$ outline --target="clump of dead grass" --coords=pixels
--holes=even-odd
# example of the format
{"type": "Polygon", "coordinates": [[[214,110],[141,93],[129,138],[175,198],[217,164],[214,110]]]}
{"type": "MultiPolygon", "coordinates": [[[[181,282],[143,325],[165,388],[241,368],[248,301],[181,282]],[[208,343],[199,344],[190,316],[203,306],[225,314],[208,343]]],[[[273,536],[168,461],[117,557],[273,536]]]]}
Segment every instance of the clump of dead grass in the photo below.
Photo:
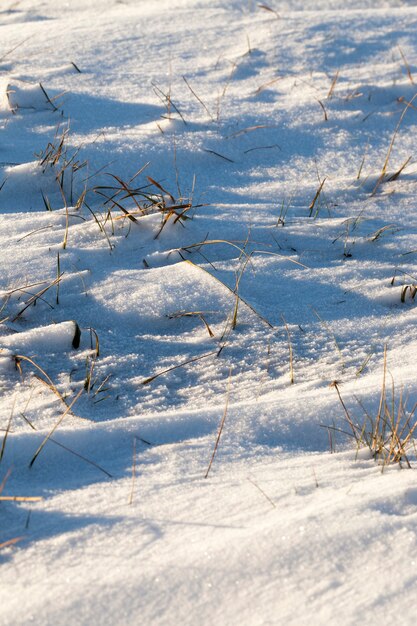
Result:
{"type": "MultiPolygon", "coordinates": [[[[59,123],[56,129],[54,137],[49,141],[44,149],[35,154],[38,160],[38,164],[44,174],[48,169],[53,171],[63,200],[64,206],[76,206],[78,209],[82,200],[74,195],[76,173],[87,166],[87,161],[79,159],[79,155],[82,145],[72,150],[69,146],[68,139],[70,130],[69,123],[63,126],[59,123]]],[[[49,199],[42,193],[46,210],[52,210],[49,199]]],[[[84,198],[85,192],[80,197],[84,198]]]]}
{"type": "MultiPolygon", "coordinates": [[[[388,373],[387,368],[387,352],[385,348],[384,355],[383,378],[378,409],[375,415],[369,413],[358,399],[363,415],[362,419],[356,419],[352,416],[343,399],[340,390],[340,385],[339,381],[333,381],[331,385],[336,391],[344,412],[345,420],[348,426],[348,430],[344,432],[355,440],[357,451],[364,448],[368,448],[373,459],[381,465],[382,471],[389,465],[397,464],[401,467],[412,467],[411,461],[417,459],[417,452],[415,440],[415,433],[417,428],[416,403],[409,410],[408,400],[404,395],[403,389],[397,392],[392,376],[390,388],[387,384],[388,373]]],[[[327,427],[331,430],[341,430],[334,427],[327,427]]]]}
{"type": "Polygon", "coordinates": [[[113,174],[108,174],[111,180],[110,184],[95,187],[93,191],[104,199],[104,207],[106,211],[105,221],[113,223],[114,220],[127,219],[134,224],[139,225],[141,218],[154,214],[161,214],[161,225],[155,236],[156,240],[168,222],[183,224],[190,216],[190,211],[202,205],[193,205],[192,194],[188,197],[176,197],[158,182],[148,175],[146,184],[137,186],[134,181],[146,166],[146,165],[128,180],[123,180],[120,176],[113,174]],[[122,215],[116,215],[120,211],[122,215]]]}

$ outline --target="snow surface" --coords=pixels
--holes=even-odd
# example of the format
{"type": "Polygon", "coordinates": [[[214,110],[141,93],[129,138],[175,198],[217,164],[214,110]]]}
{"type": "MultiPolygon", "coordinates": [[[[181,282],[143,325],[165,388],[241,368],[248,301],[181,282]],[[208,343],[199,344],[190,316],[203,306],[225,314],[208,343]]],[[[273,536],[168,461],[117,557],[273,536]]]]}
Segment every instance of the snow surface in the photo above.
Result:
{"type": "Polygon", "coordinates": [[[416,302],[411,288],[417,281],[416,179],[417,2],[397,0],[272,1],[264,4],[248,0],[73,0],[3,2],[0,13],[0,391],[0,496],[40,497],[40,501],[0,501],[0,624],[288,625],[414,623],[417,570],[417,493],[414,468],[382,467],[353,444],[334,385],[335,379],[352,418],[360,424],[377,414],[387,345],[387,378],[395,409],[415,404],[416,302]],[[119,193],[123,184],[147,193],[147,208],[142,216],[134,200],[119,193]],[[175,213],[167,222],[150,206],[156,198],[175,213]],[[205,479],[223,416],[224,424],[214,461],[205,479]],[[174,219],[189,201],[188,219],[174,219]],[[109,201],[119,184],[118,206],[109,201]],[[293,385],[290,374],[290,346],[293,354],[293,385]]]}

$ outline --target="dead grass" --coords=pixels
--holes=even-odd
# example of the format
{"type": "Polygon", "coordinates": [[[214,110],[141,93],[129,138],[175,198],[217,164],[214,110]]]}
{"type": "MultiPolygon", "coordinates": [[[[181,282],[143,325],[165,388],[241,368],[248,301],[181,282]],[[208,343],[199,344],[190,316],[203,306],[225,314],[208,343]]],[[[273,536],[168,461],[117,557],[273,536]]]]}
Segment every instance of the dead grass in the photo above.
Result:
{"type": "MultiPolygon", "coordinates": [[[[86,193],[86,187],[78,198],[75,189],[75,179],[78,172],[87,166],[87,161],[78,158],[83,146],[81,145],[74,149],[70,149],[68,141],[70,130],[69,122],[64,125],[59,123],[56,128],[55,134],[52,140],[47,143],[46,147],[34,155],[37,157],[39,166],[44,174],[48,170],[52,170],[54,174],[63,203],[67,211],[67,221],[64,242],[65,249],[68,230],[68,206],[73,206],[78,210],[82,205],[84,201],[86,193]]],[[[46,209],[51,211],[52,207],[48,197],[42,192],[43,201],[46,209]]]]}
{"type": "MultiPolygon", "coordinates": [[[[4,489],[8,479],[11,473],[11,470],[8,471],[2,480],[0,484],[0,502],[15,502],[20,503],[28,502],[30,503],[42,501],[42,497],[28,496],[6,496],[2,495],[4,489]]],[[[14,546],[24,538],[21,536],[17,536],[9,539],[0,543],[0,550],[5,548],[14,546]]]]}
{"type": "Polygon", "coordinates": [[[359,420],[352,416],[341,395],[339,381],[333,381],[332,386],[336,391],[343,409],[348,429],[347,434],[354,438],[358,452],[362,448],[368,448],[373,459],[380,464],[383,470],[388,465],[397,464],[401,467],[411,468],[411,454],[415,460],[417,451],[414,436],[417,427],[416,404],[415,402],[409,411],[407,405],[407,399],[404,395],[403,390],[397,391],[391,376],[391,386],[387,385],[388,372],[387,367],[387,351],[385,347],[384,355],[383,376],[378,409],[374,415],[368,412],[360,401],[359,403],[364,416],[359,420]]]}
{"type": "Polygon", "coordinates": [[[204,477],[207,479],[213,463],[218,447],[223,430],[227,414],[230,395],[230,387],[231,381],[232,367],[230,367],[227,386],[226,399],[223,415],[220,424],[215,444],[211,458],[209,463],[208,468],[204,477]]]}
{"type": "Polygon", "coordinates": [[[386,182],[386,180],[395,180],[400,174],[408,163],[410,158],[391,176],[387,178],[387,171],[396,138],[399,132],[401,125],[406,114],[409,108],[414,108],[413,103],[417,95],[416,93],[408,103],[407,101],[405,107],[394,130],[387,152],[386,156],[381,172],[379,176],[372,192],[372,195],[375,195],[379,188],[382,183],[386,182]]]}
{"type": "Polygon", "coordinates": [[[140,219],[153,214],[159,214],[161,218],[161,225],[155,236],[156,240],[168,222],[182,224],[191,217],[187,214],[202,205],[194,205],[191,197],[176,197],[159,182],[147,175],[147,183],[140,186],[134,185],[134,181],[147,165],[127,181],[114,174],[108,174],[112,181],[109,185],[95,187],[92,191],[104,199],[104,208],[106,213],[105,222],[121,219],[127,219],[135,225],[140,225],[140,219]],[[112,215],[116,211],[120,211],[122,215],[112,215]]]}

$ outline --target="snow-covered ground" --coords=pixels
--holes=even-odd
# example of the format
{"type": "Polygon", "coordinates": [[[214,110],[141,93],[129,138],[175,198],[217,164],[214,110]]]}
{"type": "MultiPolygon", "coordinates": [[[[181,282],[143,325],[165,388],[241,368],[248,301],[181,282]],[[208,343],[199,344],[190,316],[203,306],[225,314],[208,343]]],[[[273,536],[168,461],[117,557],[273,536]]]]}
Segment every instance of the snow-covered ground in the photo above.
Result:
{"type": "Polygon", "coordinates": [[[0,623],[6,625],[268,625],[414,623],[417,570],[417,494],[412,432],[417,394],[415,379],[417,252],[416,195],[417,67],[417,2],[400,0],[256,1],[246,0],[73,0],[3,2],[0,12],[0,522],[0,623]],[[386,426],[385,444],[406,438],[408,460],[384,466],[365,448],[357,449],[353,432],[366,439],[379,414],[386,426]]]}

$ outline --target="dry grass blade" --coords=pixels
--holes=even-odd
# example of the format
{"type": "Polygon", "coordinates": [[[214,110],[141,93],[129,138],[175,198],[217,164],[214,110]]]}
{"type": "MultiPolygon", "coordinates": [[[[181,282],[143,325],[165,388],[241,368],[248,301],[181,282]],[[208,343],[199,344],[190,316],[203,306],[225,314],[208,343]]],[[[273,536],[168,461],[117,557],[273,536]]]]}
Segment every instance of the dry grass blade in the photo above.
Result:
{"type": "Polygon", "coordinates": [[[142,211],[142,207],[136,199],[137,194],[138,190],[130,188],[127,183],[126,183],[118,176],[113,174],[110,174],[119,184],[122,191],[123,189],[126,195],[123,197],[126,198],[132,199],[135,204],[140,211],[142,211]]]}
{"type": "Polygon", "coordinates": [[[203,241],[199,242],[185,246],[181,248],[177,248],[176,251],[180,252],[182,251],[186,252],[190,252],[194,250],[200,251],[201,247],[206,246],[223,244],[228,245],[234,248],[239,251],[240,255],[248,256],[244,249],[232,241],[222,239],[210,240],[206,239],[203,241]]]}
{"type": "MultiPolygon", "coordinates": [[[[9,469],[2,481],[0,485],[0,502],[37,502],[43,499],[41,497],[19,496],[2,496],[1,494],[4,489],[6,483],[12,471],[9,469]]],[[[23,537],[16,537],[0,543],[0,550],[7,547],[11,547],[23,539],[23,537]]]]}
{"type": "Polygon", "coordinates": [[[289,333],[289,328],[283,314],[281,316],[282,321],[283,321],[287,336],[288,340],[289,356],[290,378],[290,383],[294,385],[294,378],[293,357],[293,351],[290,332],[289,333]]]}
{"type": "Polygon", "coordinates": [[[56,423],[49,433],[44,439],[36,451],[31,461],[30,462],[29,467],[32,467],[37,458],[47,442],[71,410],[73,406],[82,394],[85,389],[81,389],[72,401],[56,423]]]}
{"type": "Polygon", "coordinates": [[[203,148],[203,151],[214,155],[228,162],[232,163],[236,162],[234,161],[228,157],[225,156],[211,149],[207,149],[203,148]]]}
{"type": "Polygon", "coordinates": [[[366,145],[365,151],[360,164],[356,178],[356,180],[360,180],[365,162],[368,150],[369,145],[369,141],[366,145]]]}
{"type": "Polygon", "coordinates": [[[359,377],[363,372],[374,355],[374,350],[371,350],[367,355],[355,373],[356,377],[359,377]]]}
{"type": "Polygon", "coordinates": [[[264,124],[258,124],[260,125],[251,126],[234,132],[227,136],[226,135],[226,139],[235,138],[243,134],[246,134],[252,132],[256,130],[268,128],[273,128],[273,126],[272,125],[264,124]]]}
{"type": "Polygon", "coordinates": [[[10,49],[4,54],[0,57],[0,62],[2,62],[13,52],[20,47],[25,43],[32,38],[33,35],[31,35],[20,42],[10,49]]]}
{"type": "Polygon", "coordinates": [[[203,312],[199,311],[179,311],[166,316],[170,319],[176,319],[184,317],[198,317],[202,322],[206,328],[209,335],[212,339],[215,336],[204,316],[203,312]]]}
{"type": "Polygon", "coordinates": [[[384,349],[384,355],[383,376],[383,380],[381,390],[379,406],[375,424],[374,429],[372,440],[372,445],[373,449],[376,449],[378,445],[377,436],[380,430],[380,424],[386,399],[386,385],[387,363],[387,347],[385,344],[384,349]]]}
{"type": "Polygon", "coordinates": [[[67,408],[68,406],[66,401],[44,369],[40,366],[31,358],[23,355],[15,355],[14,358],[16,368],[22,375],[21,361],[25,361],[31,364],[36,369],[41,373],[44,378],[35,375],[37,379],[49,388],[63,403],[67,408]]]}
{"type": "Polygon", "coordinates": [[[74,63],[76,62],[71,61],[71,64],[78,73],[82,73],[81,69],[74,63]]]}
{"type": "Polygon", "coordinates": [[[128,198],[132,200],[136,206],[140,213],[144,213],[142,207],[137,200],[138,190],[136,189],[131,189],[121,178],[116,175],[111,174],[109,175],[119,183],[120,187],[117,192],[112,198],[107,198],[116,206],[133,222],[137,222],[137,219],[130,214],[132,213],[125,209],[121,204],[117,202],[114,198],[117,195],[123,190],[125,193],[124,199],[128,198]]]}
{"type": "Polygon", "coordinates": [[[388,165],[391,155],[396,137],[398,133],[403,120],[406,113],[411,106],[417,95],[416,93],[411,100],[411,101],[407,103],[394,130],[383,166],[381,173],[373,190],[371,195],[375,195],[380,185],[384,182],[387,170],[388,165]]]}
{"type": "Polygon", "coordinates": [[[322,109],[324,114],[324,118],[327,123],[328,120],[328,116],[327,111],[322,101],[318,99],[317,101],[322,109]]]}
{"type": "Polygon", "coordinates": [[[210,356],[218,354],[218,350],[214,350],[199,356],[188,359],[178,364],[165,369],[152,376],[141,381],[144,386],[152,382],[157,378],[167,373],[177,369],[191,363],[201,360],[210,356]]]}
{"type": "Polygon", "coordinates": [[[38,228],[26,234],[17,240],[16,239],[16,243],[19,243],[26,238],[42,231],[47,230],[53,228],[53,227],[52,223],[51,225],[46,225],[48,226],[38,228]]]}
{"type": "Polygon", "coordinates": [[[353,422],[348,411],[346,406],[342,398],[339,388],[339,381],[333,381],[330,386],[335,388],[340,402],[342,406],[348,423],[351,429],[353,437],[354,437],[359,447],[361,439],[358,435],[358,430],[356,426],[353,422]]]}
{"type": "MultiPolygon", "coordinates": [[[[69,225],[69,212],[68,205],[67,205],[65,197],[62,192],[65,209],[65,225],[64,236],[62,244],[63,249],[65,250],[67,246],[68,241],[69,225]]],[[[59,274],[58,272],[58,276],[59,278],[59,274]]]]}
{"type": "Polygon", "coordinates": [[[37,502],[42,500],[43,498],[42,497],[28,496],[1,496],[0,494],[0,501],[9,502],[37,502]]]}
{"type": "Polygon", "coordinates": [[[417,110],[417,106],[414,105],[403,97],[404,96],[401,96],[397,98],[397,102],[399,103],[403,103],[406,105],[407,105],[414,110],[417,110]]]}
{"type": "Polygon", "coordinates": [[[312,201],[308,208],[309,210],[309,217],[312,217],[314,208],[319,198],[326,180],[326,178],[324,178],[320,183],[318,188],[312,201]]]}
{"type": "MultiPolygon", "coordinates": [[[[236,278],[236,283],[234,291],[235,295],[235,302],[232,316],[231,325],[231,330],[235,330],[237,326],[237,321],[239,305],[239,292],[238,294],[240,279],[242,274],[236,278]]],[[[242,272],[243,274],[243,269],[242,272]]]]}
{"type": "Polygon", "coordinates": [[[44,288],[37,293],[32,295],[29,300],[23,308],[11,321],[14,322],[31,306],[35,304],[38,299],[43,299],[42,296],[52,287],[62,280],[63,273],[62,273],[44,288]]]}
{"type": "Polygon", "coordinates": [[[129,184],[130,184],[149,166],[151,162],[149,161],[148,161],[141,167],[136,172],[129,180],[129,184]]]}
{"type": "MultiPolygon", "coordinates": [[[[415,404],[412,410],[409,414],[397,438],[401,441],[402,448],[405,449],[410,442],[413,435],[417,427],[417,421],[414,422],[413,426],[410,427],[411,420],[415,414],[416,408],[417,408],[417,404],[415,404]],[[406,436],[404,436],[407,429],[409,430],[406,436]]],[[[400,403],[400,405],[401,411],[403,407],[400,403]]]]}
{"type": "Polygon", "coordinates": [[[409,64],[401,47],[399,45],[399,50],[403,61],[406,68],[407,74],[411,84],[414,85],[414,81],[413,78],[409,64]]]}
{"type": "Polygon", "coordinates": [[[230,394],[230,387],[231,379],[232,367],[230,367],[227,387],[226,400],[225,406],[223,414],[219,428],[215,444],[211,458],[205,476],[206,480],[207,479],[210,471],[217,451],[221,436],[224,426],[227,414],[228,407],[230,394]]]}
{"type": "Polygon", "coordinates": [[[266,89],[270,86],[282,79],[282,77],[277,77],[259,86],[255,92],[255,95],[257,95],[266,89]]]}
{"type": "MultiPolygon", "coordinates": [[[[92,216],[97,225],[104,236],[109,247],[110,251],[112,251],[114,246],[111,242],[103,224],[98,219],[96,214],[87,203],[88,202],[84,202],[84,204],[92,216]]],[[[104,218],[103,221],[104,223],[104,218]]]]}
{"type": "Polygon", "coordinates": [[[192,204],[184,204],[182,205],[171,206],[163,212],[163,217],[161,225],[158,231],[154,237],[154,239],[157,239],[166,225],[169,220],[172,219],[174,224],[181,220],[185,220],[187,218],[186,213],[192,208],[192,204]],[[179,209],[182,213],[176,213],[179,209]]]}
{"type": "Polygon", "coordinates": [[[48,103],[52,107],[54,111],[57,111],[58,109],[54,104],[47,93],[42,84],[42,83],[39,82],[39,85],[48,103]]]}
{"type": "MultiPolygon", "coordinates": [[[[59,278],[61,274],[60,267],[60,255],[58,250],[57,255],[57,278],[59,278]]],[[[60,281],[58,281],[56,287],[56,305],[59,305],[59,293],[60,281]]]]}
{"type": "Polygon", "coordinates": [[[390,425],[391,429],[390,435],[387,443],[389,446],[387,456],[387,464],[395,460],[397,455],[399,454],[399,461],[403,458],[405,459],[408,466],[411,467],[406,454],[405,447],[399,437],[399,431],[403,414],[402,397],[402,391],[398,407],[398,412],[396,418],[394,416],[395,406],[392,407],[392,412],[388,411],[387,405],[385,408],[385,417],[390,425]]]}
{"type": "MultiPolygon", "coordinates": [[[[13,402],[13,405],[11,411],[10,417],[4,434],[0,451],[0,462],[2,461],[4,454],[6,446],[7,439],[10,431],[14,413],[15,404],[16,398],[15,398],[13,402]]],[[[0,492],[1,494],[1,489],[0,492]]]]}
{"type": "MultiPolygon", "coordinates": [[[[97,463],[88,458],[51,437],[50,436],[49,441],[67,452],[87,463],[94,467],[103,473],[109,478],[113,478],[112,474],[111,474],[101,466],[97,463]]],[[[28,419],[24,413],[21,413],[21,415],[26,422],[33,430],[37,430],[33,423],[28,419]]],[[[1,488],[0,491],[1,494],[1,488]]]]}
{"type": "Polygon", "coordinates": [[[407,166],[410,162],[412,158],[410,155],[405,161],[397,171],[386,179],[387,181],[391,182],[397,180],[407,166]]]}
{"type": "Polygon", "coordinates": [[[93,356],[89,355],[86,360],[86,376],[84,382],[84,389],[87,393],[87,395],[90,395],[90,392],[95,383],[93,380],[93,375],[97,359],[100,353],[99,340],[98,336],[96,332],[93,328],[90,328],[90,332],[91,348],[93,351],[93,334],[95,339],[95,345],[94,352],[93,356]]]}
{"type": "Polygon", "coordinates": [[[310,269],[309,267],[302,263],[285,255],[284,255],[274,252],[260,250],[256,250],[252,252],[252,256],[254,256],[258,254],[263,255],[271,256],[275,256],[292,263],[305,269],[310,269]]]}
{"type": "Polygon", "coordinates": [[[273,501],[259,485],[251,479],[252,478],[247,477],[247,480],[260,492],[271,505],[274,508],[276,508],[276,504],[273,501]]]}
{"type": "Polygon", "coordinates": [[[224,287],[236,297],[260,319],[270,328],[274,328],[274,326],[263,316],[250,304],[245,300],[238,294],[236,294],[235,290],[231,288],[219,279],[203,268],[189,260],[185,260],[184,262],[187,263],[203,272],[204,272],[219,283],[224,287]]]}
{"type": "Polygon", "coordinates": [[[277,149],[281,151],[283,149],[277,144],[274,144],[270,145],[258,146],[250,148],[244,151],[244,154],[248,154],[255,151],[262,150],[266,150],[277,149]]]}
{"type": "Polygon", "coordinates": [[[331,99],[332,96],[337,82],[339,77],[339,71],[338,69],[332,81],[329,91],[327,95],[327,99],[331,99]]]}
{"type": "Polygon", "coordinates": [[[413,284],[411,285],[406,285],[402,288],[401,293],[400,299],[402,303],[404,303],[406,299],[407,292],[409,292],[410,300],[414,300],[417,293],[417,286],[413,284]]]}
{"type": "Polygon", "coordinates": [[[20,541],[23,540],[24,537],[20,536],[21,537],[16,537],[14,538],[1,543],[0,544],[0,550],[6,548],[6,547],[10,547],[14,545],[20,541]]]}
{"type": "Polygon", "coordinates": [[[243,247],[239,260],[241,263],[241,267],[236,273],[236,280],[234,292],[235,294],[235,304],[231,324],[231,330],[235,330],[237,323],[237,319],[239,304],[239,292],[240,282],[242,278],[248,264],[251,259],[252,253],[249,255],[247,255],[245,249],[249,242],[250,236],[250,229],[248,235],[243,247]]]}
{"type": "Polygon", "coordinates": [[[185,76],[183,76],[183,79],[192,94],[196,99],[202,106],[208,115],[212,122],[216,121],[205,104],[202,100],[196,93],[191,86],[185,76]]]}
{"type": "Polygon", "coordinates": [[[171,201],[175,204],[175,199],[172,194],[163,187],[159,182],[155,181],[152,177],[148,176],[147,177],[148,181],[169,197],[171,201]]]}
{"type": "Polygon", "coordinates": [[[258,4],[258,7],[263,10],[270,13],[274,14],[277,19],[280,19],[280,15],[273,9],[269,6],[265,4],[258,4]]]}
{"type": "Polygon", "coordinates": [[[154,89],[155,94],[160,98],[167,108],[168,115],[168,119],[170,119],[171,111],[171,106],[173,110],[174,109],[181,119],[185,126],[187,123],[184,117],[177,106],[173,102],[170,94],[165,94],[155,83],[151,83],[154,89]]]}
{"type": "Polygon", "coordinates": [[[390,231],[394,231],[398,228],[396,224],[388,224],[376,231],[370,236],[369,240],[372,242],[377,241],[381,236],[390,231]]]}
{"type": "Polygon", "coordinates": [[[94,467],[103,473],[109,478],[113,478],[113,475],[110,473],[100,465],[94,461],[86,457],[78,452],[56,440],[49,436],[49,441],[54,444],[90,465],[94,467]]]}
{"type": "MultiPolygon", "coordinates": [[[[113,199],[112,201],[113,205],[120,209],[124,215],[126,217],[131,221],[134,223],[138,223],[138,221],[134,216],[131,211],[129,211],[119,203],[115,200],[113,199]]],[[[96,190],[95,191],[95,192],[102,196],[108,198],[104,194],[96,190]]],[[[143,210],[139,210],[141,211],[139,212],[143,214],[143,210]]]]}
{"type": "Polygon", "coordinates": [[[90,328],[91,342],[91,349],[94,349],[95,353],[95,357],[98,358],[100,355],[100,347],[99,338],[97,332],[92,328],[90,328]],[[94,335],[95,346],[93,347],[92,341],[94,335]]]}
{"type": "Polygon", "coordinates": [[[6,485],[7,481],[11,474],[11,469],[9,469],[3,479],[1,483],[0,484],[0,495],[4,489],[5,485],[6,485]]]}

